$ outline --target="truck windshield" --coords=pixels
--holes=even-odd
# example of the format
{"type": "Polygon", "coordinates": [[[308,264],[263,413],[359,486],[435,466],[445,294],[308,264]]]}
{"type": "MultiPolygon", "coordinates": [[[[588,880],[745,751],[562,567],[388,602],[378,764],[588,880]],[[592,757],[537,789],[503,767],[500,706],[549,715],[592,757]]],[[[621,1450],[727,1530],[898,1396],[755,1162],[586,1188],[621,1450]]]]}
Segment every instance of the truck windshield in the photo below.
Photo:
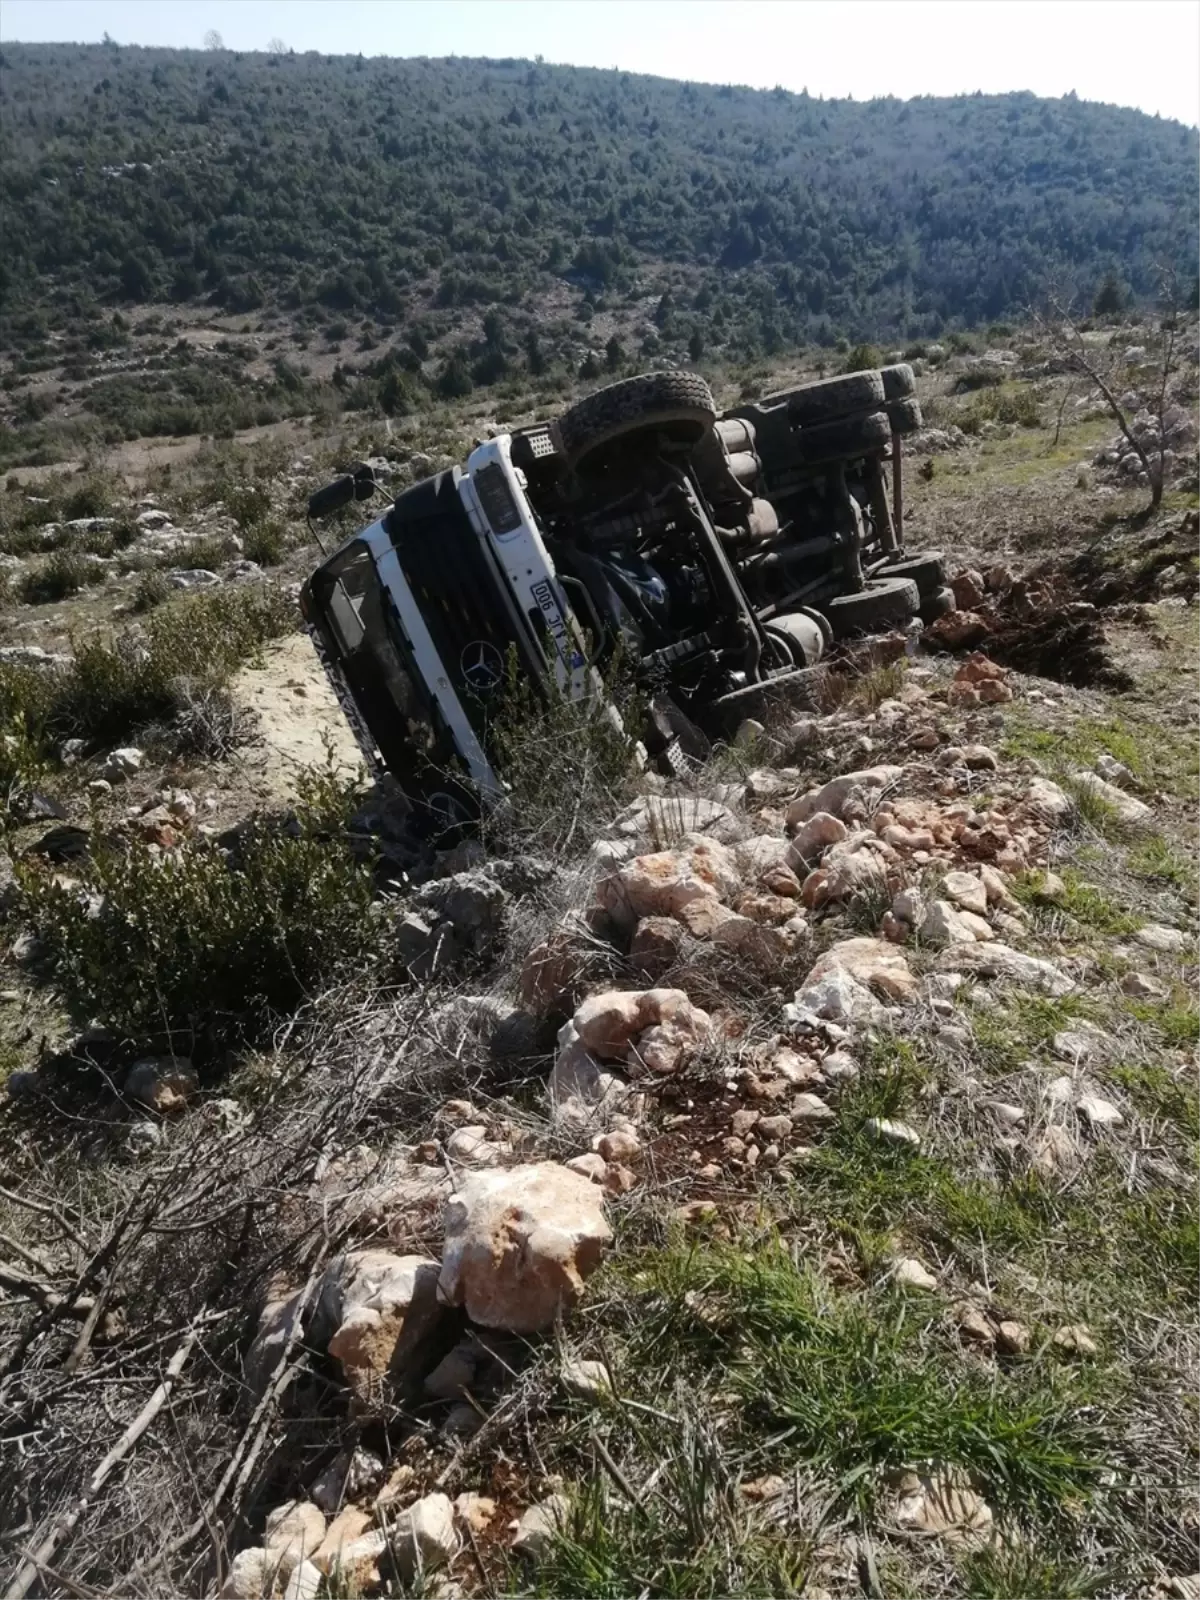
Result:
{"type": "Polygon", "coordinates": [[[428,706],[406,666],[402,644],[389,601],[379,579],[370,550],[364,543],[354,542],[331,561],[316,578],[313,588],[343,676],[386,764],[397,771],[397,762],[410,767],[415,754],[431,754],[437,741],[428,706]]]}

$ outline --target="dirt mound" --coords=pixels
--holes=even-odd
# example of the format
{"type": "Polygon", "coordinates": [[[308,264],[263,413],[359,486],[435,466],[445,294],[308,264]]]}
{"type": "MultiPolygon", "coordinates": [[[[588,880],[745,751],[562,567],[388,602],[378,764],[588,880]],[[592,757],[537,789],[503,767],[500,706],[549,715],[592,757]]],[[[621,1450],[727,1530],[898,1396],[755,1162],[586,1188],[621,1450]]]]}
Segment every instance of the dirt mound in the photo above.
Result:
{"type": "Polygon", "coordinates": [[[1116,664],[1110,652],[1103,626],[1098,616],[1048,611],[1024,620],[1001,620],[986,641],[987,652],[995,661],[1026,674],[1048,678],[1078,687],[1101,686],[1125,692],[1134,686],[1131,676],[1116,664]]]}
{"type": "Polygon", "coordinates": [[[925,631],[926,645],[955,652],[980,649],[997,662],[1024,673],[1080,687],[1099,686],[1125,691],[1133,687],[1132,680],[1111,655],[1101,615],[1093,603],[1073,598],[1073,584],[1065,574],[1044,569],[1019,580],[1008,574],[970,610],[955,610],[941,617],[925,631]]]}
{"type": "Polygon", "coordinates": [[[1189,510],[1175,523],[1165,529],[1158,525],[1136,542],[1124,533],[1093,545],[1082,551],[1060,575],[1075,592],[1101,606],[1151,601],[1170,593],[1191,597],[1200,592],[1200,574],[1197,563],[1197,546],[1200,535],[1200,518],[1195,510],[1189,510]]]}

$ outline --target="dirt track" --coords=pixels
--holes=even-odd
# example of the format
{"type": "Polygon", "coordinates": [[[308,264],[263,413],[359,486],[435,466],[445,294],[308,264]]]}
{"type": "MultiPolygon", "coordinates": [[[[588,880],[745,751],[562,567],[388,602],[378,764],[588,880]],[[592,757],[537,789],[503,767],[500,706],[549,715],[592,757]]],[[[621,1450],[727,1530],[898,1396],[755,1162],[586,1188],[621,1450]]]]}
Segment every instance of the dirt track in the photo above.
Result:
{"type": "Polygon", "coordinates": [[[246,766],[261,779],[256,789],[262,800],[285,804],[295,797],[295,778],[305,768],[325,766],[329,759],[347,775],[364,770],[361,756],[306,633],[298,633],[269,648],[263,666],[244,669],[233,682],[233,693],[238,700],[259,716],[262,742],[250,748],[243,757],[246,766]]]}

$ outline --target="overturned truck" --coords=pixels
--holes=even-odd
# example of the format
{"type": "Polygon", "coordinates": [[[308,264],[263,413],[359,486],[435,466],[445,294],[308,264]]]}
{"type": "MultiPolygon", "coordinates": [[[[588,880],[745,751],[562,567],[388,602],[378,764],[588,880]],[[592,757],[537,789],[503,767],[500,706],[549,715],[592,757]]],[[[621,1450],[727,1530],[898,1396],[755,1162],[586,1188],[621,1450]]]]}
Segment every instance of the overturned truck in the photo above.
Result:
{"type": "MultiPolygon", "coordinates": [[[[493,738],[497,705],[514,668],[538,692],[606,702],[605,674],[618,659],[646,696],[654,724],[645,736],[651,758],[677,766],[708,736],[730,732],[742,718],[809,675],[835,640],[934,618],[953,606],[939,555],[904,552],[900,440],[922,423],[910,367],[900,365],[808,383],[719,413],[707,382],[690,371],[653,372],[618,382],[585,397],[554,420],[499,435],[479,445],[465,462],[405,489],[380,517],[341,545],[305,583],[300,604],[314,642],[371,769],[392,774],[409,800],[415,826],[434,835],[469,819],[504,795],[493,738]]],[[[359,466],[315,494],[308,509],[314,518],[378,492],[369,469],[359,466]]]]}

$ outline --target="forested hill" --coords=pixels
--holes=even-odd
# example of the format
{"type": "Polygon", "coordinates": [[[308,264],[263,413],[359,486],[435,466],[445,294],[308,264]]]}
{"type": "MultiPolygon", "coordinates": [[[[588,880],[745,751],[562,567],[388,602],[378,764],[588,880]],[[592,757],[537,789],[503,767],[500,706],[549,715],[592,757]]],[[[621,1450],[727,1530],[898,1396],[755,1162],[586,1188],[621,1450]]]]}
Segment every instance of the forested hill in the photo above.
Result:
{"type": "Polygon", "coordinates": [[[1022,95],[846,102],[519,61],[409,60],[7,44],[0,65],[3,124],[1,306],[10,338],[33,315],[134,303],[203,301],[238,312],[279,305],[404,319],[432,307],[528,304],[564,278],[601,296],[652,283],[661,263],[685,269],[691,293],[682,309],[712,344],[735,336],[751,350],[860,332],[932,335],[949,325],[994,319],[1024,303],[1047,273],[1068,270],[1088,292],[1111,270],[1136,297],[1150,293],[1155,262],[1171,260],[1193,277],[1197,248],[1197,131],[1113,106],[1022,95]]]}

